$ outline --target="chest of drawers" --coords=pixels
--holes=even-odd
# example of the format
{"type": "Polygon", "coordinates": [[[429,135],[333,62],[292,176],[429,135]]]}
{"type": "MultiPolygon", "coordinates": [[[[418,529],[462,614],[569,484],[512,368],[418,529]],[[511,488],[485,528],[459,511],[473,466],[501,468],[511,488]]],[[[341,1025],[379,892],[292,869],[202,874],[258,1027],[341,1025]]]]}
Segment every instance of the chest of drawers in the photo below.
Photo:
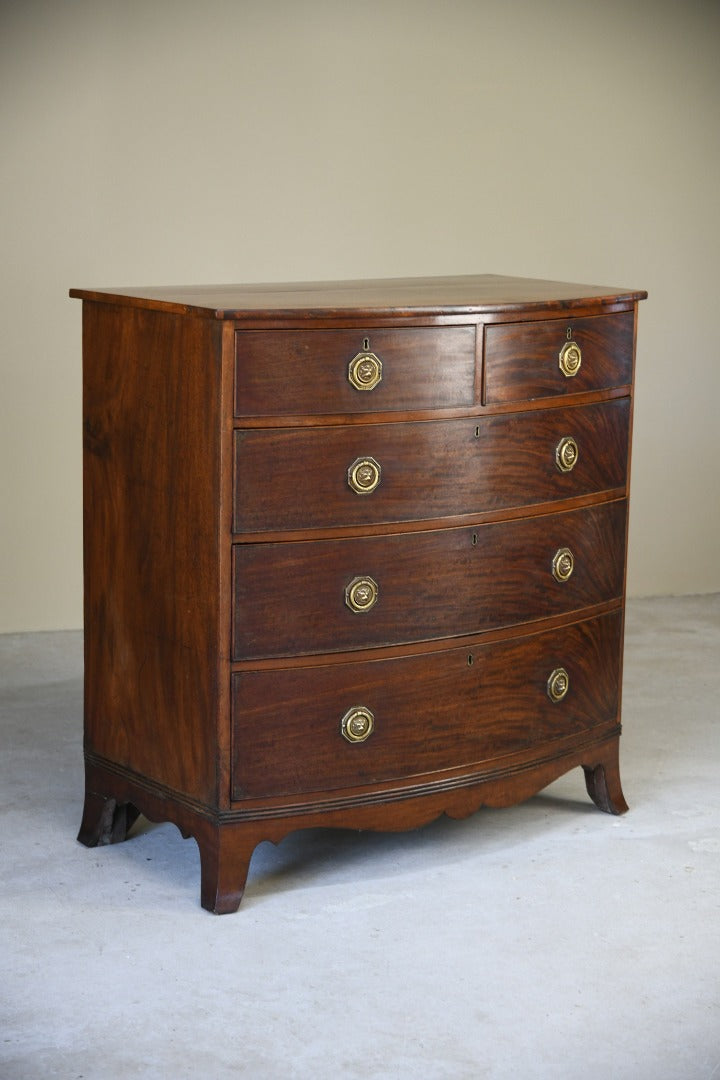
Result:
{"type": "Polygon", "coordinates": [[[583,767],[589,796],[612,814],[626,810],[618,770],[629,455],[636,316],[644,292],[487,276],[267,286],[70,291],[83,300],[83,373],[85,628],[85,804],[79,839],[88,846],[123,840],[137,815],[173,822],[200,846],[202,906],[219,913],[238,909],[255,845],[312,826],[398,830],[526,799],[571,768],[583,767]]]}

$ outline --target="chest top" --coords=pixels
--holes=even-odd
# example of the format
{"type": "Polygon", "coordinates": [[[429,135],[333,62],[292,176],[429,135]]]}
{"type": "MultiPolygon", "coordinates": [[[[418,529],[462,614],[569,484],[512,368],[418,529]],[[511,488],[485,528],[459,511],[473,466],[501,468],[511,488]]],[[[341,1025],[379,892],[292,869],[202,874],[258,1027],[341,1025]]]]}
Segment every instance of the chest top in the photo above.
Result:
{"type": "Polygon", "coordinates": [[[219,319],[243,319],[265,315],[269,318],[300,319],[321,315],[355,319],[371,316],[430,316],[448,314],[485,314],[542,309],[573,310],[588,301],[601,306],[629,303],[645,298],[647,294],[643,291],[487,274],[458,276],[243,285],[203,285],[133,288],[71,289],[70,295],[81,299],[158,309],[219,319]]]}

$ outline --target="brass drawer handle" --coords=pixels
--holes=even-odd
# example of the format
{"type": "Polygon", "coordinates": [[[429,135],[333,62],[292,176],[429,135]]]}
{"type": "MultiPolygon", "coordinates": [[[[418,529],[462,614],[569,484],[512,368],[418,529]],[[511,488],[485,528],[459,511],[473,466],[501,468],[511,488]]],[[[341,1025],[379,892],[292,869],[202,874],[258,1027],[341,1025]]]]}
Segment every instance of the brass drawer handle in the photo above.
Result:
{"type": "Polygon", "coordinates": [[[352,491],[359,495],[371,494],[379,484],[381,477],[381,466],[373,457],[357,458],[348,468],[347,479],[348,484],[352,491]]]}
{"type": "Polygon", "coordinates": [[[352,743],[359,743],[364,741],[372,734],[374,727],[374,716],[370,710],[361,706],[350,708],[343,717],[341,723],[341,732],[345,739],[352,743]]]}
{"type": "Polygon", "coordinates": [[[345,603],[353,612],[362,613],[369,611],[377,602],[379,591],[377,583],[370,577],[355,577],[345,588],[345,603]]]}
{"type": "Polygon", "coordinates": [[[348,380],[354,388],[360,391],[369,391],[375,388],[382,379],[382,361],[373,353],[366,350],[357,354],[350,363],[348,369],[348,380]]]}
{"type": "Polygon", "coordinates": [[[564,547],[559,549],[555,554],[552,563],[552,572],[554,577],[558,582],[562,583],[568,580],[572,575],[574,568],[574,556],[569,548],[564,547]]]}
{"type": "Polygon", "coordinates": [[[582,355],[580,346],[574,340],[567,340],[563,346],[559,354],[559,367],[564,376],[568,377],[572,377],[576,375],[580,369],[582,361],[582,355]]]}
{"type": "Polygon", "coordinates": [[[547,681],[547,692],[548,696],[553,703],[557,703],[563,700],[569,689],[569,676],[566,670],[561,667],[552,671],[547,681]]]}
{"type": "Polygon", "coordinates": [[[566,473],[571,471],[577,463],[579,452],[578,446],[575,440],[570,436],[566,436],[561,439],[556,448],[555,457],[557,467],[561,472],[566,473]]]}

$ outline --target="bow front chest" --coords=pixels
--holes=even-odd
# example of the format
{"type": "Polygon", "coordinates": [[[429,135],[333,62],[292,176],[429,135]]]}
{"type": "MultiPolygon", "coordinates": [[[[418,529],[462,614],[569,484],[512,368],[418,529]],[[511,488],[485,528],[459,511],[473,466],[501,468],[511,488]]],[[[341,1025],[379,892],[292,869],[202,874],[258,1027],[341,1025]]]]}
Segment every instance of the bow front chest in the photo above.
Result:
{"type": "Polygon", "coordinates": [[[397,830],[524,800],[573,767],[583,767],[588,794],[603,811],[626,810],[618,772],[629,456],[637,304],[644,292],[483,275],[466,277],[262,286],[71,290],[83,300],[85,647],[85,804],[79,839],[88,846],[123,840],[137,815],[173,822],[200,846],[202,906],[217,912],[234,911],[240,903],[254,846],[302,828],[323,826],[397,830]]]}

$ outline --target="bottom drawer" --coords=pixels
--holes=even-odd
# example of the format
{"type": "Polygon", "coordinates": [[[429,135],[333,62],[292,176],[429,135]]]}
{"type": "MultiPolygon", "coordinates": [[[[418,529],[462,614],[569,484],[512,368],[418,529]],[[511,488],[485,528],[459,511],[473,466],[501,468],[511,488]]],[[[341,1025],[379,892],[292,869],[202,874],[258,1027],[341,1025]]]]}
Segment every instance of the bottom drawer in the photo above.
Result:
{"type": "Polygon", "coordinates": [[[617,719],[622,628],[619,611],[578,624],[508,641],[381,660],[236,673],[232,677],[233,740],[232,799],[305,793],[360,786],[483,762],[524,751],[607,724],[617,719]]]}

